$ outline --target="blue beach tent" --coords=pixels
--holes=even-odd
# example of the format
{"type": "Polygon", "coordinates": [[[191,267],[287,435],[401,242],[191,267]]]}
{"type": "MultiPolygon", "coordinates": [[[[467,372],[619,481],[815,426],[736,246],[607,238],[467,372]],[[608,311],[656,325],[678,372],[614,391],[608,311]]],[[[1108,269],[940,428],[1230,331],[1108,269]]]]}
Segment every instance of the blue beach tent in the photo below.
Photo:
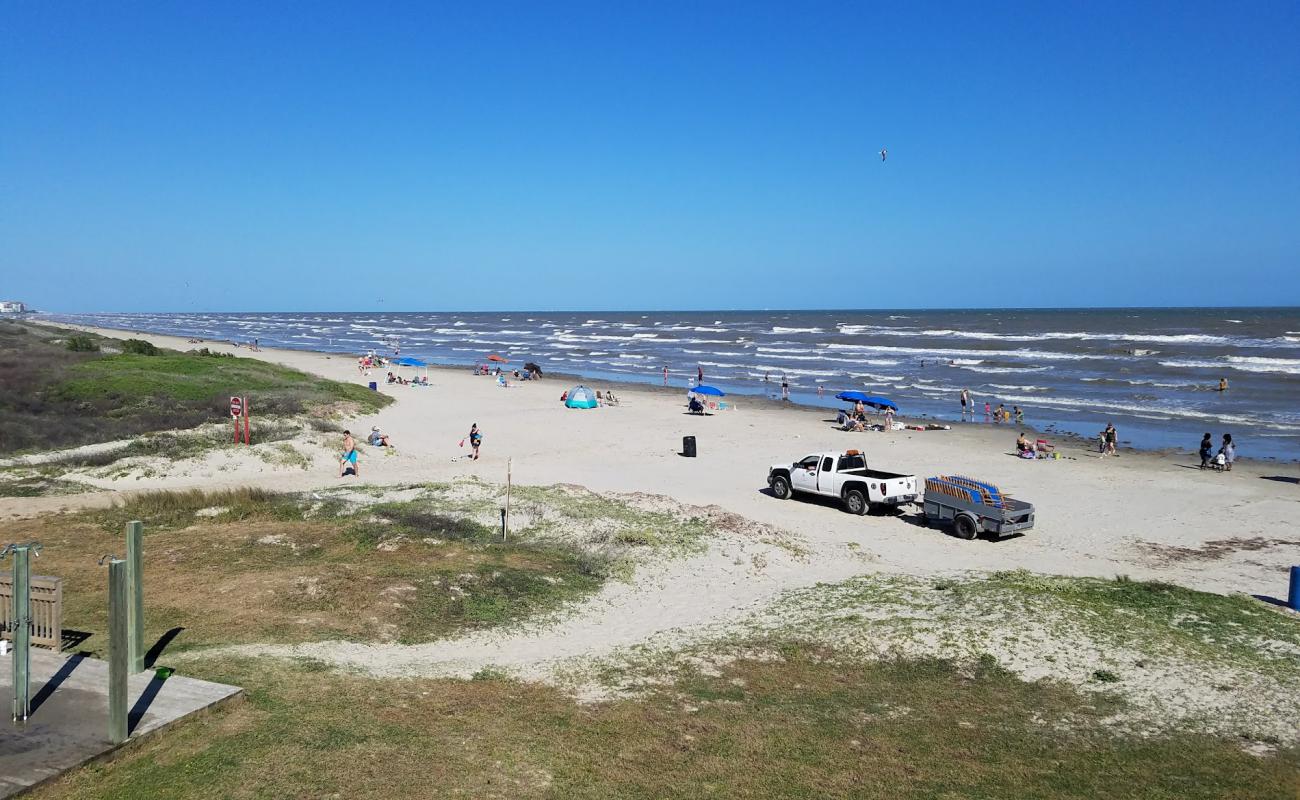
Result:
{"type": "Polygon", "coordinates": [[[427,363],[417,359],[408,357],[392,358],[391,364],[398,366],[404,366],[420,368],[427,367],[427,363]]]}
{"type": "Polygon", "coordinates": [[[581,408],[586,409],[598,407],[598,402],[594,391],[584,386],[580,385],[570,389],[566,396],[565,405],[570,408],[581,408]]]}
{"type": "Polygon", "coordinates": [[[861,402],[865,405],[871,406],[878,409],[890,408],[897,411],[899,407],[892,401],[883,397],[868,395],[862,392],[856,391],[845,391],[836,395],[837,399],[850,402],[861,402]]]}

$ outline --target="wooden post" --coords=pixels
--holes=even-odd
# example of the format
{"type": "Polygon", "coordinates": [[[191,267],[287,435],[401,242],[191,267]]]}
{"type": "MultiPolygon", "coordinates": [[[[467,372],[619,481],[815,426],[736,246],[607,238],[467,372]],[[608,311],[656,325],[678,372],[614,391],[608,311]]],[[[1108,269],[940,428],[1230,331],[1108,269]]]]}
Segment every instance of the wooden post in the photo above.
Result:
{"type": "Polygon", "coordinates": [[[129,670],[127,565],[126,561],[115,558],[109,561],[109,705],[109,738],[115,744],[122,744],[128,737],[128,688],[127,681],[129,670]]]}
{"type": "Polygon", "coordinates": [[[26,721],[30,712],[30,649],[31,627],[30,584],[30,545],[18,545],[13,548],[12,608],[14,649],[13,656],[13,721],[26,721]]]}
{"type": "Polygon", "coordinates": [[[127,604],[128,616],[128,643],[130,670],[132,674],[142,672],[145,668],[143,592],[143,525],[139,520],[127,523],[126,530],[128,590],[127,604]]]}
{"type": "Polygon", "coordinates": [[[505,518],[503,528],[503,542],[507,539],[508,535],[509,519],[512,479],[512,458],[508,458],[507,465],[507,488],[506,495],[505,518]]]}

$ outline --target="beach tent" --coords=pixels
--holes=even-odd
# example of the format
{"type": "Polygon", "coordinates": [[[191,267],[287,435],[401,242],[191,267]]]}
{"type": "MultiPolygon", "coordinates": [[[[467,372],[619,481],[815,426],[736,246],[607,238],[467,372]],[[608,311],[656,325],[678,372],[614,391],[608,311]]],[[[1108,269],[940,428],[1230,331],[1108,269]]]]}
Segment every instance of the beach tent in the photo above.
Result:
{"type": "Polygon", "coordinates": [[[850,402],[861,402],[865,405],[880,409],[890,408],[897,412],[898,406],[892,401],[883,397],[868,395],[862,392],[856,391],[845,391],[836,395],[837,399],[850,402]]]}
{"type": "Polygon", "coordinates": [[[715,387],[707,385],[699,385],[692,388],[690,391],[698,395],[705,395],[721,397],[725,396],[725,392],[715,387]]]}
{"type": "Polygon", "coordinates": [[[570,408],[594,408],[598,407],[598,402],[594,391],[584,386],[578,385],[569,390],[565,401],[565,405],[570,408]]]}
{"type": "Polygon", "coordinates": [[[409,357],[393,358],[389,363],[394,366],[399,367],[408,367],[412,368],[418,372],[419,369],[424,369],[427,378],[427,363],[421,360],[409,357]]]}

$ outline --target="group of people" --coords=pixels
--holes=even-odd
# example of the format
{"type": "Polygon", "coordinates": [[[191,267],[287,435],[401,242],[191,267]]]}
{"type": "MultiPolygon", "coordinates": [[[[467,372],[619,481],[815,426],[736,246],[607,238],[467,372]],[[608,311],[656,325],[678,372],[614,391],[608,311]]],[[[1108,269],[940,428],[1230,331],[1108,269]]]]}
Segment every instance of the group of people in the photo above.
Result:
{"type": "MultiPolygon", "coordinates": [[[[360,476],[360,454],[355,437],[349,430],[344,430],[339,467],[339,478],[345,477],[350,471],[355,478],[360,476]]],[[[479,459],[482,440],[482,434],[477,423],[473,423],[466,437],[459,442],[462,448],[468,442],[471,449],[468,459],[476,461],[479,459]]],[[[365,442],[372,447],[387,448],[394,448],[390,437],[374,425],[365,442]]]]}
{"type": "MultiPolygon", "coordinates": [[[[867,431],[870,427],[865,404],[860,400],[855,402],[852,411],[841,410],[837,416],[837,424],[841,430],[850,431],[867,431]]],[[[894,409],[888,406],[883,409],[880,430],[887,432],[894,428],[894,409]]]]}
{"type": "Polygon", "coordinates": [[[1056,448],[1045,439],[1030,440],[1022,430],[1017,438],[1016,445],[1017,455],[1023,458],[1052,458],[1056,448]]]}
{"type": "Polygon", "coordinates": [[[1221,468],[1227,471],[1231,471],[1235,456],[1235,446],[1231,434],[1225,433],[1222,437],[1222,443],[1217,453],[1213,453],[1213,442],[1212,435],[1206,432],[1201,441],[1198,454],[1201,460],[1199,469],[1216,468],[1221,468]]]}
{"type": "Polygon", "coordinates": [[[366,374],[372,369],[382,368],[388,364],[387,360],[371,351],[371,352],[363,356],[358,359],[358,369],[359,373],[366,374]]]}
{"type": "Polygon", "coordinates": [[[387,374],[387,384],[422,386],[428,386],[429,383],[427,375],[414,378],[409,380],[397,375],[390,371],[387,374]]]}

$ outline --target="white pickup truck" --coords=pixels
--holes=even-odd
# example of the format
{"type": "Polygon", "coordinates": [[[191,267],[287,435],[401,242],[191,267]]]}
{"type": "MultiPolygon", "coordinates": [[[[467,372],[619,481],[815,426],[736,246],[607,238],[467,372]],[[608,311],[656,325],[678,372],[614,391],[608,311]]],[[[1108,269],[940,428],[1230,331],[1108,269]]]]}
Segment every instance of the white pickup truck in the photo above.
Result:
{"type": "Polygon", "coordinates": [[[868,469],[865,456],[855,449],[841,453],[823,453],[811,454],[792,464],[779,464],[771,466],[768,476],[768,482],[774,496],[780,499],[787,499],[797,492],[840,498],[846,511],[861,515],[873,506],[893,506],[915,502],[918,496],[916,476],[892,473],[868,469]]]}

